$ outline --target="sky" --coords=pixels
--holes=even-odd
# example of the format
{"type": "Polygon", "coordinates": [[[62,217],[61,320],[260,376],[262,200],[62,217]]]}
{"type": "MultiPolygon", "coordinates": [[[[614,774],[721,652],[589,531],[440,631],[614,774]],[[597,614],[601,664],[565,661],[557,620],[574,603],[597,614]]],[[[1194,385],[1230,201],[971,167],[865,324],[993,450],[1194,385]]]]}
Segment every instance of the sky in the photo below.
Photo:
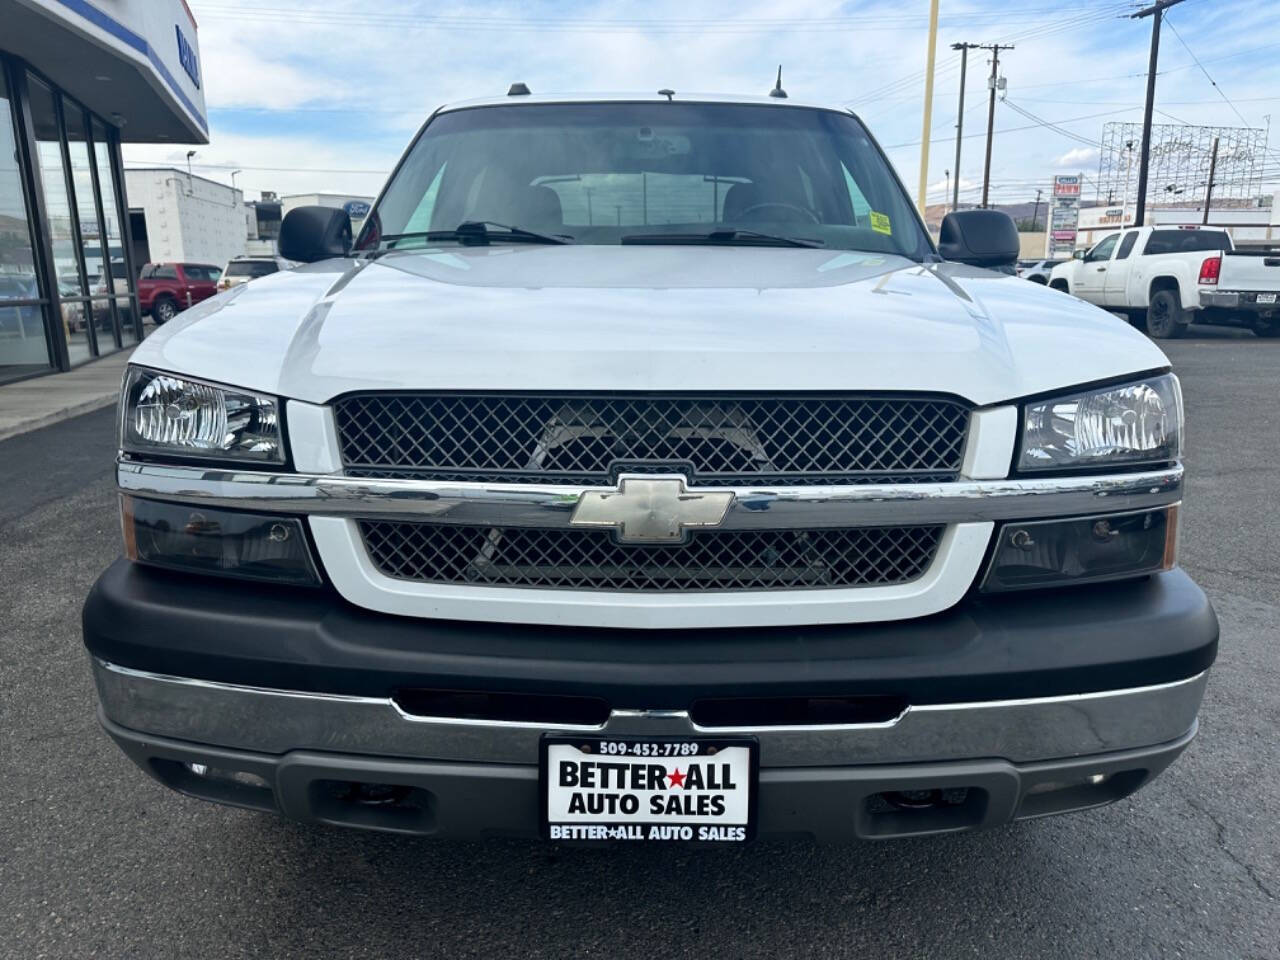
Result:
{"type": "MultiPolygon", "coordinates": [[[[199,174],[239,186],[254,200],[260,190],[374,195],[429,112],[445,102],[502,94],[517,79],[538,93],[644,91],[766,93],[781,63],[784,86],[793,98],[848,106],[862,117],[889,155],[914,198],[920,168],[929,0],[746,0],[692,3],[686,0],[459,3],[437,0],[188,0],[197,21],[211,142],[197,146],[192,168],[199,174]]],[[[996,106],[991,195],[996,202],[1030,201],[1055,173],[1085,173],[1085,200],[1098,170],[1098,144],[1104,122],[1141,120],[1152,21],[1130,19],[1138,0],[941,0],[928,170],[929,202],[944,201],[954,161],[960,58],[952,43],[1013,43],[999,58],[1007,99],[996,106]]],[[[1280,127],[1280,0],[1186,0],[1166,13],[1157,78],[1156,122],[1268,127],[1273,113],[1280,127]]],[[[960,183],[962,201],[980,199],[990,53],[972,49],[968,65],[960,183]]],[[[126,165],[185,164],[187,145],[126,145],[126,165]]],[[[1273,190],[1280,190],[1280,131],[1269,140],[1266,171],[1273,190]]]]}

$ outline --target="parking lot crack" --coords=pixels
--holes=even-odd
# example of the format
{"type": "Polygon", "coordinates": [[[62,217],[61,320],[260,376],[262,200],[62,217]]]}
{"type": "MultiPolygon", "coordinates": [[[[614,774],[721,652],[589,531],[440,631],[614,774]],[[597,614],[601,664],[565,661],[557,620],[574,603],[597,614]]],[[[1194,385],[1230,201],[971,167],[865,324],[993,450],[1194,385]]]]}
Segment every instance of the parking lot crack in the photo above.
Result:
{"type": "Polygon", "coordinates": [[[1235,854],[1226,844],[1226,827],[1217,816],[1201,804],[1184,793],[1183,798],[1189,806],[1210,821],[1216,829],[1216,845],[1229,859],[1242,869],[1259,891],[1269,899],[1275,901],[1278,895],[1259,877],[1255,867],[1235,854]]]}

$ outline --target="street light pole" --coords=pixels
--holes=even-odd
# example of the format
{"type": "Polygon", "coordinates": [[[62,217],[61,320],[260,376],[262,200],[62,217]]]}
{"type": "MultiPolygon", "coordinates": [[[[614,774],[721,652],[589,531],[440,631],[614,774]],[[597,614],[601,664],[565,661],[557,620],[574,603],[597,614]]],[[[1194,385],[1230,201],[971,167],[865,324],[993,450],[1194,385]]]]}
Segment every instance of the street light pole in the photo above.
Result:
{"type": "Polygon", "coordinates": [[[1138,19],[1151,16],[1153,21],[1143,127],[1140,149],[1140,158],[1134,227],[1144,226],[1152,120],[1161,26],[1164,11],[1184,0],[1158,0],[1154,4],[1134,13],[1131,18],[1138,19]]]}
{"type": "Polygon", "coordinates": [[[963,42],[952,44],[952,49],[961,51],[961,66],[958,111],[956,130],[955,163],[954,161],[955,180],[952,192],[952,211],[958,210],[958,197],[960,185],[960,168],[963,127],[967,62],[967,54],[969,49],[978,45],[963,42]]]}
{"type": "Polygon", "coordinates": [[[1037,232],[1038,220],[1038,211],[1043,191],[1038,188],[1035,202],[1031,232],[1037,232]]]}
{"type": "Polygon", "coordinates": [[[931,0],[926,71],[925,94],[918,199],[918,204],[922,217],[925,213],[927,204],[928,165],[930,145],[932,104],[934,80],[934,67],[939,9],[939,0],[931,0]]]}

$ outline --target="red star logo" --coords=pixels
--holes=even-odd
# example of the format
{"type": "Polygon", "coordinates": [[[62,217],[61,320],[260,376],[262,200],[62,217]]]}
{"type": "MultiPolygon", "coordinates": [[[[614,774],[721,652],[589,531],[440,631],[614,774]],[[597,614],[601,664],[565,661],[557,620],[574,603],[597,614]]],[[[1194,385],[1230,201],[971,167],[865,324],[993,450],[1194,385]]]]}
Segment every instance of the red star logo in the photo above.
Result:
{"type": "Polygon", "coordinates": [[[686,775],[680,772],[678,768],[674,772],[667,775],[672,787],[683,787],[686,775]]]}

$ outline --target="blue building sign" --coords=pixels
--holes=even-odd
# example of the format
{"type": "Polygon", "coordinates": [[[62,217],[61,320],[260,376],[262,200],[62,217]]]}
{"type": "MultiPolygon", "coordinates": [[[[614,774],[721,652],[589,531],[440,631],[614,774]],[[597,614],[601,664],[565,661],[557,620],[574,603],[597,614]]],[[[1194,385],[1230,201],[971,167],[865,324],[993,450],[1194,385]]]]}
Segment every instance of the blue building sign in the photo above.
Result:
{"type": "Polygon", "coordinates": [[[350,218],[354,220],[363,218],[367,216],[370,210],[370,204],[363,201],[350,201],[345,204],[343,208],[350,218]]]}
{"type": "Polygon", "coordinates": [[[180,27],[175,25],[179,58],[180,64],[198,89],[200,86],[200,75],[198,59],[195,49],[184,36],[180,27]]]}

